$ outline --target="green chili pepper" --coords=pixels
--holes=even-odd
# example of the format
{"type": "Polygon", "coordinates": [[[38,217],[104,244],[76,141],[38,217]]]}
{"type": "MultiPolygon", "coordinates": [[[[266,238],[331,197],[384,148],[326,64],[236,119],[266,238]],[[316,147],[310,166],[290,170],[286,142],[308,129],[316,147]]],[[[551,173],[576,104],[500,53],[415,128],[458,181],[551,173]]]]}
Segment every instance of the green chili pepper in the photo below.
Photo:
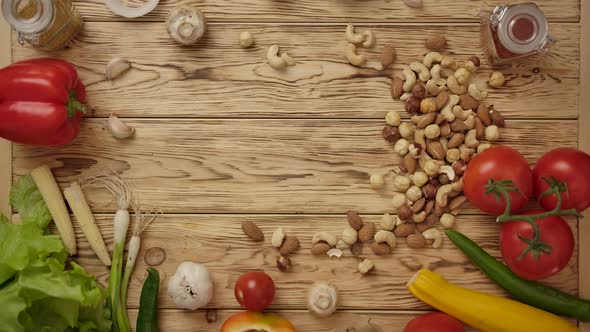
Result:
{"type": "Polygon", "coordinates": [[[139,310],[136,327],[136,331],[147,332],[158,332],[158,295],[160,278],[157,270],[153,268],[149,267],[147,268],[148,276],[144,283],[141,294],[139,310]]]}

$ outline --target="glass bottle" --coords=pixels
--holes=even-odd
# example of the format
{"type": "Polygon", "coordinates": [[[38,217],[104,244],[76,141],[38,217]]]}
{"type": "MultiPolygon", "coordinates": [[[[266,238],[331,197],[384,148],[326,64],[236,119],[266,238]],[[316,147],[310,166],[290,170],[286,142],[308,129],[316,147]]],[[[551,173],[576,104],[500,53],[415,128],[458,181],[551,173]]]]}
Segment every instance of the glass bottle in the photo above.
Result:
{"type": "Polygon", "coordinates": [[[71,0],[2,0],[2,6],[3,14],[8,23],[18,32],[18,39],[22,46],[25,41],[36,47],[49,51],[55,51],[68,46],[81,29],[83,23],[80,15],[78,11],[74,6],[71,0]]]}
{"type": "Polygon", "coordinates": [[[495,7],[491,13],[482,15],[480,28],[482,48],[489,63],[493,65],[511,61],[517,59],[540,53],[547,53],[549,45],[555,41],[548,35],[548,24],[547,19],[543,13],[535,3],[523,3],[522,4],[506,5],[502,5],[495,7]]]}

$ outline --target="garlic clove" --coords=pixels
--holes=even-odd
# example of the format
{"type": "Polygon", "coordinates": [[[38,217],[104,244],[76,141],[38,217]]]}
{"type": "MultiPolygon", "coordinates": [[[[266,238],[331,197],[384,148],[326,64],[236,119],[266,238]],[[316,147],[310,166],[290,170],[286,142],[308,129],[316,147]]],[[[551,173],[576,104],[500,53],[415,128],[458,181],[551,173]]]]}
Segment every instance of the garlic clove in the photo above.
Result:
{"type": "Polygon", "coordinates": [[[114,79],[125,72],[131,68],[131,64],[128,60],[121,58],[114,58],[107,64],[105,73],[108,80],[112,80],[114,79]]]}
{"type": "Polygon", "coordinates": [[[107,128],[113,137],[119,139],[123,139],[131,137],[135,133],[135,129],[129,126],[116,116],[112,114],[111,115],[108,120],[107,124],[107,128]]]}

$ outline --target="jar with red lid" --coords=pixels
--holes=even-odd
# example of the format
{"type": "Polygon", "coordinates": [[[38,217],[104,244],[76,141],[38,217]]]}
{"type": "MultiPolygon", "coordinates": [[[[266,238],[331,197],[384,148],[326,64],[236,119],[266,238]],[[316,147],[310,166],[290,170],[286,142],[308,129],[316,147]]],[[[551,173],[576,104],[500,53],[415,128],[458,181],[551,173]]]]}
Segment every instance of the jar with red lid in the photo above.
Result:
{"type": "Polygon", "coordinates": [[[489,63],[493,65],[507,62],[535,54],[543,53],[547,53],[549,45],[555,41],[548,33],[548,22],[546,17],[536,4],[532,3],[521,3],[523,4],[504,5],[496,6],[490,14],[482,15],[481,28],[481,42],[484,53],[489,63]]]}

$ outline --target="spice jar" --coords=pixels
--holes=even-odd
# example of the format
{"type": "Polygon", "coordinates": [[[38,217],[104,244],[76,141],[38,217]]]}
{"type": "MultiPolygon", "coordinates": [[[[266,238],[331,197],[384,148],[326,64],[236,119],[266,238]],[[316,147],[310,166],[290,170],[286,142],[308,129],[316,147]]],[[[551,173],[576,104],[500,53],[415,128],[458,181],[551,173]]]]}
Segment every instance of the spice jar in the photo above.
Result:
{"type": "Polygon", "coordinates": [[[49,51],[55,51],[68,46],[81,29],[82,25],[82,19],[79,13],[73,4],[71,0],[2,0],[2,5],[3,15],[8,23],[18,32],[18,41],[22,45],[25,41],[36,47],[49,51]]]}
{"type": "Polygon", "coordinates": [[[548,35],[548,24],[547,19],[543,13],[535,3],[523,3],[522,4],[506,5],[502,5],[495,7],[491,13],[482,15],[481,22],[481,42],[484,53],[488,61],[491,65],[507,62],[535,54],[548,52],[548,46],[555,41],[548,35]]]}

